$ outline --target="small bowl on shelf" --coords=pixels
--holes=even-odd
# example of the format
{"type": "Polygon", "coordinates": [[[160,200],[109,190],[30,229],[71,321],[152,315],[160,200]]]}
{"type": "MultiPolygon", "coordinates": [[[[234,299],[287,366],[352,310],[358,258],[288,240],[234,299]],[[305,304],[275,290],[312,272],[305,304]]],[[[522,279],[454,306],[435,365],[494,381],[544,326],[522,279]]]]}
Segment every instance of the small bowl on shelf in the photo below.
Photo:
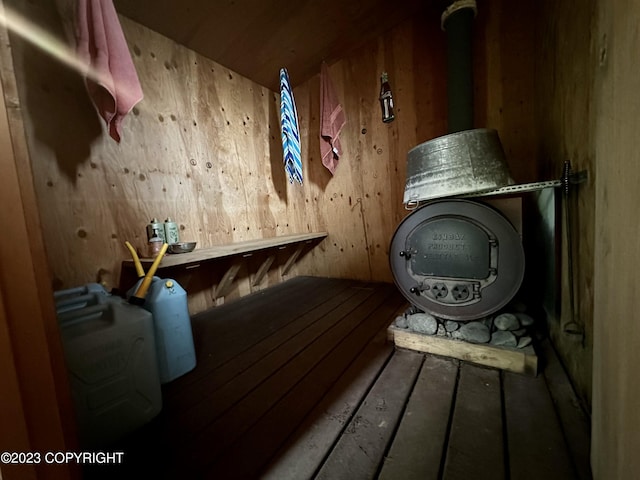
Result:
{"type": "Polygon", "coordinates": [[[178,242],[176,243],[169,244],[168,248],[168,252],[172,254],[186,253],[191,252],[195,249],[197,242],[178,242]]]}

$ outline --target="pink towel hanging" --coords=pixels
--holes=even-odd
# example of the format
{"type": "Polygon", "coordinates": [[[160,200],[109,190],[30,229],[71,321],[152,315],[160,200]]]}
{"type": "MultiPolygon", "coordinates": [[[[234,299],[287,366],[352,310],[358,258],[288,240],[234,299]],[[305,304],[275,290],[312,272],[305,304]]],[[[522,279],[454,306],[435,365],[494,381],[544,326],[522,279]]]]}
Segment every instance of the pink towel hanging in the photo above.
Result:
{"type": "Polygon", "coordinates": [[[88,92],[99,114],[105,121],[111,137],[120,143],[123,119],[143,97],[141,86],[112,0],[78,0],[76,29],[77,55],[86,64],[88,70],[85,81],[88,92]]]}
{"type": "Polygon", "coordinates": [[[320,90],[320,146],[322,162],[325,167],[334,175],[339,159],[342,152],[339,136],[342,129],[346,122],[345,114],[342,107],[339,102],[333,85],[329,76],[328,67],[324,61],[321,66],[320,81],[321,85],[320,90]]]}

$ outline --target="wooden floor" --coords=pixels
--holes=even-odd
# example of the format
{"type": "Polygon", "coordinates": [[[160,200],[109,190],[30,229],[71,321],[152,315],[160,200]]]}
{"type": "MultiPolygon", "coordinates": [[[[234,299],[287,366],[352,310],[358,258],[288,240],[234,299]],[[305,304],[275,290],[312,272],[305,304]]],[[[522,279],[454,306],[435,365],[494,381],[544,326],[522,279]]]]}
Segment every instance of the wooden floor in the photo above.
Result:
{"type": "Polygon", "coordinates": [[[300,277],[192,318],[198,362],[196,370],[163,387],[164,410],[155,420],[124,441],[108,449],[126,452],[123,465],[86,468],[85,478],[284,479],[456,479],[591,479],[588,464],[588,423],[548,342],[541,345],[542,374],[531,377],[480,367],[450,359],[393,348],[386,340],[386,328],[407,304],[393,285],[300,277]]]}

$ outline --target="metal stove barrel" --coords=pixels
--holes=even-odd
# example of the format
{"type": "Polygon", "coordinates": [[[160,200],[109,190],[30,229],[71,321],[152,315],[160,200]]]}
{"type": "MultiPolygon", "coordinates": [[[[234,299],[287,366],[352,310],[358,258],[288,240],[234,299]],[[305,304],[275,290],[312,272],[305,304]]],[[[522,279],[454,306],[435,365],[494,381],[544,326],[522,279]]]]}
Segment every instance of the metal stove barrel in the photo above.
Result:
{"type": "Polygon", "coordinates": [[[459,321],[475,320],[492,314],[507,304],[518,291],[523,280],[525,260],[521,239],[516,230],[504,216],[490,206],[477,202],[459,199],[432,201],[406,217],[397,228],[390,246],[390,263],[395,282],[402,294],[415,306],[440,318],[459,321]]]}

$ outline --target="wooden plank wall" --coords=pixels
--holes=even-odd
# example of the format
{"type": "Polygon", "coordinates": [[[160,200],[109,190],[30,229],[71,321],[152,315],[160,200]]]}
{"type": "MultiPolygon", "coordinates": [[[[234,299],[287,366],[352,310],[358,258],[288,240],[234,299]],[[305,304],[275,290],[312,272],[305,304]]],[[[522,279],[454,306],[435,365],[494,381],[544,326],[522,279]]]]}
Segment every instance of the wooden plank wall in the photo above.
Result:
{"type": "MultiPolygon", "coordinates": [[[[172,217],[180,223],[182,239],[198,241],[201,247],[281,234],[326,230],[330,236],[303,259],[290,275],[307,274],[391,282],[386,250],[397,225],[407,213],[401,203],[404,186],[406,153],[413,146],[446,133],[445,37],[439,26],[440,12],[432,7],[329,67],[331,75],[349,120],[341,137],[345,153],[334,178],[319,162],[319,77],[315,77],[295,89],[303,142],[304,187],[288,185],[282,168],[276,94],[126,18],[121,19],[146,97],[124,121],[124,139],[119,145],[104,134],[104,129],[86,96],[80,76],[41,51],[14,36],[12,42],[24,116],[54,288],[65,288],[94,281],[117,286],[121,260],[128,255],[123,243],[127,239],[140,249],[146,241],[144,227],[151,217],[172,217]],[[378,99],[379,75],[388,70],[397,106],[397,120],[389,125],[381,123],[378,99]]],[[[534,180],[535,146],[532,112],[533,64],[521,53],[533,51],[534,34],[527,15],[535,2],[524,2],[512,23],[505,20],[515,8],[506,1],[479,1],[480,11],[475,25],[477,126],[499,129],[513,175],[520,181],[534,180]]],[[[225,270],[221,267],[185,278],[193,314],[214,305],[211,293],[225,270]]],[[[49,3],[11,0],[11,4],[58,37],[63,37],[57,14],[49,3]]],[[[280,282],[282,278],[276,268],[259,287],[251,287],[250,274],[262,263],[258,259],[243,264],[233,297],[280,282]]]]}
{"type": "MultiPolygon", "coordinates": [[[[0,339],[2,353],[0,357],[2,401],[2,433],[0,437],[1,449],[5,451],[18,451],[73,450],[78,448],[73,408],[48,278],[48,266],[44,250],[33,178],[20,111],[14,107],[19,106],[6,25],[0,27],[0,168],[4,185],[0,190],[1,203],[5,206],[0,215],[3,224],[8,226],[0,252],[0,339]]],[[[67,466],[60,468],[48,466],[43,463],[28,465],[2,465],[1,478],[43,478],[60,479],[79,478],[80,472],[77,467],[67,466]]],[[[4,15],[4,4],[0,1],[0,15],[4,15]]]]}
{"type": "MultiPolygon", "coordinates": [[[[298,108],[307,138],[309,164],[319,179],[312,196],[322,199],[315,213],[323,219],[331,236],[322,257],[330,261],[313,263],[311,272],[332,276],[337,262],[348,262],[349,271],[358,279],[392,280],[388,264],[388,245],[398,224],[408,213],[402,204],[406,171],[406,153],[414,146],[447,133],[446,90],[446,37],[440,28],[440,10],[430,4],[423,14],[405,23],[346,58],[330,66],[330,74],[345,108],[348,121],[340,138],[345,151],[335,176],[330,178],[320,164],[318,140],[319,78],[314,78],[295,90],[298,108]],[[396,121],[383,125],[378,100],[379,76],[382,71],[388,71],[396,108],[396,121]]],[[[517,8],[504,1],[480,1],[478,15],[474,24],[474,70],[475,126],[493,128],[499,131],[513,177],[521,182],[535,181],[536,141],[533,116],[534,64],[521,59],[533,57],[535,34],[529,22],[536,2],[518,2],[517,8]]]]}
{"type": "Polygon", "coordinates": [[[592,117],[595,124],[596,192],[596,213],[594,283],[594,355],[592,468],[596,479],[621,478],[637,478],[640,474],[640,420],[638,416],[640,393],[637,370],[640,359],[640,325],[637,320],[640,304],[640,285],[638,281],[638,259],[640,255],[640,224],[636,219],[640,204],[640,154],[637,147],[638,139],[637,121],[640,104],[638,93],[640,74],[637,65],[637,55],[640,50],[638,27],[640,23],[640,6],[637,2],[622,1],[607,5],[597,1],[595,10],[596,28],[592,41],[592,55],[596,62],[594,70],[596,89],[592,117]]]}
{"type": "MultiPolygon", "coordinates": [[[[640,80],[637,68],[636,54],[640,49],[637,27],[640,17],[640,5],[628,1],[606,4],[602,2],[550,2],[544,2],[540,28],[541,48],[538,53],[538,126],[540,130],[541,156],[549,158],[549,163],[538,162],[540,167],[555,168],[563,156],[578,167],[589,169],[590,181],[581,188],[577,199],[579,219],[575,227],[579,308],[578,317],[587,327],[586,348],[565,338],[555,328],[554,341],[582,396],[592,393],[592,430],[591,463],[594,479],[637,478],[640,471],[640,460],[636,452],[640,447],[640,427],[636,410],[640,396],[635,367],[640,361],[637,345],[640,340],[637,312],[640,307],[640,292],[637,280],[640,230],[634,214],[640,207],[640,198],[637,187],[640,180],[639,157],[637,149],[637,114],[640,104],[637,85],[640,80]],[[589,345],[593,342],[593,374],[591,378],[589,345]]],[[[567,284],[563,288],[563,308],[567,301],[567,284]]]]}
{"type": "Polygon", "coordinates": [[[594,1],[584,2],[575,1],[567,2],[544,1],[542,5],[539,20],[536,56],[536,126],[540,143],[536,166],[542,178],[560,178],[564,161],[570,161],[574,170],[587,170],[589,177],[588,181],[575,187],[570,203],[575,297],[575,321],[584,328],[585,337],[564,333],[565,326],[571,321],[565,221],[560,219],[562,242],[562,262],[559,266],[562,284],[559,309],[549,312],[548,324],[551,336],[564,364],[569,371],[580,397],[587,405],[591,404],[594,292],[594,243],[596,199],[596,159],[593,129],[595,118],[593,114],[593,75],[596,59],[594,48],[594,1]]]}
{"type": "Polygon", "coordinates": [[[584,336],[566,333],[565,328],[571,320],[570,289],[565,221],[561,220],[562,238],[562,256],[561,271],[562,291],[559,311],[551,312],[548,323],[552,339],[572,377],[580,396],[587,404],[591,405],[591,388],[593,337],[593,270],[595,215],[595,145],[593,137],[593,74],[595,59],[591,40],[593,36],[593,2],[544,2],[540,28],[538,34],[542,48],[538,51],[537,98],[537,125],[540,141],[540,155],[538,167],[545,176],[559,175],[562,171],[562,162],[569,160],[574,170],[586,170],[589,174],[589,181],[576,187],[569,204],[571,211],[571,231],[573,247],[573,286],[575,294],[575,321],[584,331],[584,336]]]}
{"type": "MultiPolygon", "coordinates": [[[[145,224],[153,217],[174,219],[180,224],[181,238],[203,246],[322,229],[314,217],[305,213],[305,190],[287,185],[281,163],[275,94],[134,22],[120,18],[146,97],[125,120],[123,140],[120,145],[109,138],[88,100],[80,76],[35,47],[13,36],[12,41],[20,92],[48,255],[56,290],[98,280],[109,287],[117,285],[121,260],[128,256],[123,242],[128,239],[141,250],[146,244],[145,224]]],[[[213,304],[211,292],[227,266],[221,263],[219,268],[185,280],[191,287],[190,307],[195,313],[213,304]]],[[[58,37],[63,37],[53,2],[34,3],[16,0],[15,5],[29,18],[58,37]]],[[[239,295],[250,292],[249,269],[257,266],[246,262],[234,294],[239,295]]],[[[281,281],[276,268],[259,288],[281,281]]]]}
{"type": "Polygon", "coordinates": [[[475,127],[495,128],[499,133],[511,174],[516,183],[525,183],[554,178],[540,175],[537,168],[538,141],[534,116],[536,102],[534,93],[536,86],[534,58],[537,46],[533,19],[538,16],[539,2],[529,0],[514,2],[506,0],[479,0],[477,17],[474,23],[474,88],[475,127]]]}
{"type": "Polygon", "coordinates": [[[422,141],[446,133],[446,106],[440,93],[444,86],[443,38],[435,18],[428,18],[425,24],[409,22],[364,47],[353,55],[330,66],[330,75],[347,117],[347,122],[340,137],[344,151],[335,175],[331,176],[321,163],[319,148],[319,76],[295,89],[309,169],[311,197],[320,200],[314,212],[326,224],[330,234],[323,257],[327,261],[317,262],[310,268],[318,275],[335,276],[337,268],[343,268],[356,279],[392,280],[388,264],[388,246],[397,225],[407,213],[402,204],[405,178],[406,151],[422,141]],[[381,71],[388,71],[396,107],[396,120],[388,125],[383,123],[378,99],[381,71]],[[435,47],[429,50],[424,47],[430,38],[435,47]],[[419,118],[426,118],[426,124],[420,123],[419,118]],[[427,69],[413,67],[427,65],[427,69]]]}

